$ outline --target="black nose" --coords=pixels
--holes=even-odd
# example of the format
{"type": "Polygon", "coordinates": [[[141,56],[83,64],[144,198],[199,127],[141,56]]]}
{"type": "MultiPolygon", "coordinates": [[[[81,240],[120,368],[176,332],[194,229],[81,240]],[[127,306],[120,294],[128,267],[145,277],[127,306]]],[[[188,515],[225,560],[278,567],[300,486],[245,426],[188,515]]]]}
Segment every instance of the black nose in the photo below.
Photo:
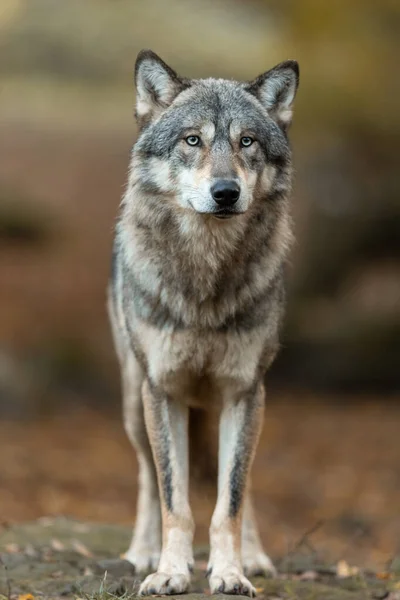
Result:
{"type": "Polygon", "coordinates": [[[231,206],[235,204],[239,198],[240,194],[240,188],[238,184],[233,180],[228,180],[222,179],[215,182],[211,188],[211,193],[213,198],[218,205],[225,207],[231,206]]]}

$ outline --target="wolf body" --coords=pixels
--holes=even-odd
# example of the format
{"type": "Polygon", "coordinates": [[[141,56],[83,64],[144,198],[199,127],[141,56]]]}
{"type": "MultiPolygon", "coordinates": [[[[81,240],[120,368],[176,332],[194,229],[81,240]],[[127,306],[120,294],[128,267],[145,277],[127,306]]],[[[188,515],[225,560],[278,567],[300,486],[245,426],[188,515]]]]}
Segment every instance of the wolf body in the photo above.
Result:
{"type": "Polygon", "coordinates": [[[261,545],[251,501],[249,475],[263,420],[265,373],[276,355],[284,306],[284,266],[292,238],[288,197],[291,184],[291,154],[287,136],[298,79],[298,63],[289,60],[247,83],[217,79],[189,80],[180,77],[151,51],[140,52],[136,65],[136,113],[140,132],[133,149],[127,187],[121,203],[114,240],[112,278],[109,289],[109,313],[121,369],[125,429],[137,453],[139,465],[139,488],[136,527],[126,558],[140,571],[155,570],[141,585],[140,594],[173,594],[188,591],[193,560],[192,546],[194,525],[189,503],[188,413],[191,406],[219,414],[218,497],[210,528],[209,580],[212,593],[256,594],[246,575],[275,570],[261,545]]]}

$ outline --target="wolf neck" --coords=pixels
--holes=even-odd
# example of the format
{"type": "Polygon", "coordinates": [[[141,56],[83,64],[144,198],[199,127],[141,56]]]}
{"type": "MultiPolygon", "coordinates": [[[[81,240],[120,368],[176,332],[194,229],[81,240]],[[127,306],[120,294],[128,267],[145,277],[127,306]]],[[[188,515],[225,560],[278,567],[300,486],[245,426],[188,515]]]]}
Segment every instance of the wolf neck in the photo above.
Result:
{"type": "Polygon", "coordinates": [[[139,201],[131,196],[124,212],[123,221],[125,227],[131,232],[130,241],[141,253],[143,258],[149,257],[168,281],[168,275],[174,273],[177,277],[173,285],[178,288],[180,280],[184,281],[186,277],[190,277],[197,297],[202,299],[209,293],[214,291],[216,281],[229,263],[233,260],[238,248],[244,244],[247,219],[242,216],[232,218],[228,221],[219,221],[215,218],[175,207],[163,205],[163,200],[144,199],[139,201]]]}
{"type": "Polygon", "coordinates": [[[242,217],[233,217],[228,221],[221,222],[213,217],[190,213],[186,216],[181,214],[177,221],[177,233],[178,237],[177,260],[183,262],[192,271],[193,277],[198,279],[199,288],[213,290],[215,281],[219,276],[234,259],[239,247],[243,244],[246,227],[246,220],[242,217]]]}
{"type": "Polygon", "coordinates": [[[214,221],[209,217],[168,207],[159,200],[155,202],[134,198],[128,193],[123,203],[119,229],[119,238],[124,247],[125,262],[134,283],[135,289],[147,303],[146,315],[159,310],[160,303],[171,311],[174,322],[181,322],[185,325],[219,326],[231,314],[263,293],[281,268],[290,240],[290,227],[286,210],[272,211],[265,205],[258,214],[250,212],[223,222],[214,221]]]}

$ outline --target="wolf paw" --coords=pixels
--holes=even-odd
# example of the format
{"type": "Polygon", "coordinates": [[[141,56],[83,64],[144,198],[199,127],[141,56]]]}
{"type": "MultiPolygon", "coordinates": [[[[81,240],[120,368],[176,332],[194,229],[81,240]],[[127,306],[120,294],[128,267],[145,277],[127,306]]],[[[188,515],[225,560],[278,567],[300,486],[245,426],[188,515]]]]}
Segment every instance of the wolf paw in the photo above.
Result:
{"type": "Polygon", "coordinates": [[[240,595],[252,597],[256,597],[256,591],[248,579],[237,570],[228,569],[230,570],[223,570],[219,572],[213,572],[209,580],[211,592],[213,594],[217,594],[222,593],[227,594],[240,595]]]}
{"type": "Polygon", "coordinates": [[[135,568],[135,572],[140,573],[146,573],[151,571],[155,571],[158,567],[159,562],[160,558],[160,551],[153,551],[146,549],[140,551],[130,550],[124,554],[123,558],[132,564],[135,568]]]}
{"type": "Polygon", "coordinates": [[[263,552],[256,553],[243,553],[243,557],[242,562],[244,571],[247,576],[267,575],[273,577],[277,576],[277,572],[270,558],[263,552]]]}
{"type": "Polygon", "coordinates": [[[139,596],[160,595],[182,594],[188,591],[190,580],[186,574],[170,574],[161,572],[157,572],[150,575],[144,580],[140,587],[139,592],[139,596]]]}

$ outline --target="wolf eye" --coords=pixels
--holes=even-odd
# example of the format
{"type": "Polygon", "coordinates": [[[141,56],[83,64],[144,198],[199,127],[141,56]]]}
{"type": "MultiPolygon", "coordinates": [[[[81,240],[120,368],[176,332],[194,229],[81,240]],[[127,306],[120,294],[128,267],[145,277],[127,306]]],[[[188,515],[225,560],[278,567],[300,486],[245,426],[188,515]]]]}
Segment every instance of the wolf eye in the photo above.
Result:
{"type": "Polygon", "coordinates": [[[251,137],[247,136],[245,136],[241,138],[240,143],[242,147],[248,147],[252,145],[254,141],[251,137]]]}
{"type": "Polygon", "coordinates": [[[200,137],[195,135],[191,135],[186,138],[186,140],[187,144],[191,146],[195,146],[199,145],[200,141],[200,137]]]}

